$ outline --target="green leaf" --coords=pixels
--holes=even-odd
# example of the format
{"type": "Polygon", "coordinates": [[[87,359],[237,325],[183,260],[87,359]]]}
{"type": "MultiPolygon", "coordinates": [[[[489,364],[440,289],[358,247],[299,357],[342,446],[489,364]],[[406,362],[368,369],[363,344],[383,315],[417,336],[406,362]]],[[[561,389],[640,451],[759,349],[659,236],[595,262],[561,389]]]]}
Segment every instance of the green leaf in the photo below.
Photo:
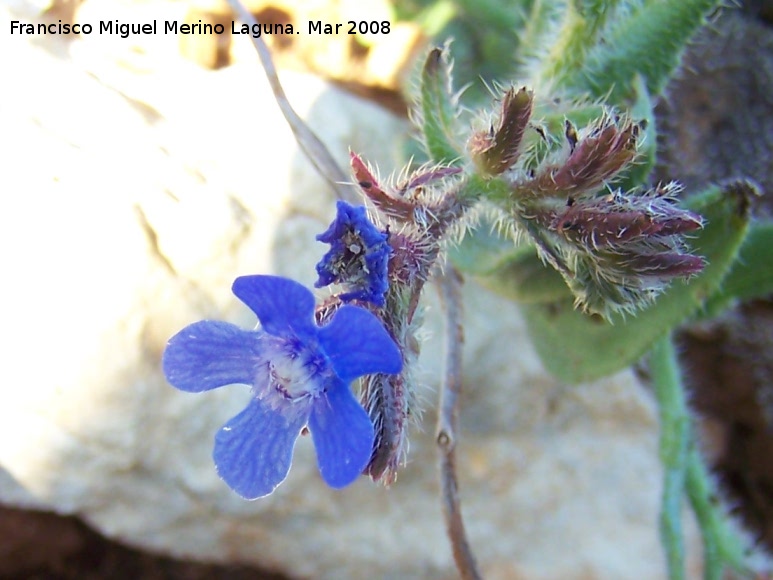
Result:
{"type": "Polygon", "coordinates": [[[707,220],[707,225],[693,240],[694,251],[708,260],[708,264],[702,273],[688,281],[675,281],[655,304],[633,317],[614,316],[614,324],[605,323],[600,317],[588,316],[575,309],[570,300],[548,304],[524,305],[524,311],[535,346],[546,367],[560,379],[572,383],[595,379],[610,374],[634,363],[648,350],[657,338],[682,323],[699,309],[706,299],[717,290],[734,261],[746,235],[749,219],[749,199],[755,191],[745,183],[738,183],[720,187],[714,187],[685,204],[692,210],[702,214],[707,220]]]}
{"type": "Polygon", "coordinates": [[[496,270],[490,270],[477,279],[483,286],[502,296],[523,304],[552,303],[560,300],[571,299],[572,295],[564,279],[553,267],[547,266],[537,257],[535,248],[529,244],[518,248],[519,252],[511,251],[510,255],[498,264],[496,270]]]}
{"type": "MultiPolygon", "coordinates": [[[[433,37],[439,34],[446,25],[452,20],[457,17],[458,10],[452,1],[440,0],[429,5],[415,15],[403,14],[398,13],[398,18],[405,19],[411,16],[427,35],[433,37]]],[[[399,1],[396,6],[401,9],[399,1]]]]}
{"type": "Polygon", "coordinates": [[[464,273],[479,276],[484,276],[495,271],[511,259],[514,255],[518,256],[528,251],[534,256],[534,250],[527,246],[516,246],[511,239],[505,239],[492,230],[490,224],[481,224],[476,229],[466,236],[461,243],[449,249],[448,256],[455,267],[464,273]]]}
{"type": "Polygon", "coordinates": [[[716,316],[737,300],[747,300],[766,297],[773,294],[773,241],[773,221],[752,224],[741,248],[736,261],[719,290],[710,297],[704,310],[703,316],[708,317],[716,316]]]}
{"type": "Polygon", "coordinates": [[[686,45],[700,26],[704,24],[708,14],[719,4],[719,0],[660,0],[646,3],[613,29],[606,37],[588,56],[585,68],[577,71],[570,84],[589,91],[593,97],[602,98],[606,96],[611,104],[622,104],[632,91],[631,82],[638,73],[645,79],[650,95],[657,96],[661,94],[667,82],[679,64],[686,45]]]}
{"type": "Polygon", "coordinates": [[[451,91],[450,66],[448,62],[447,51],[440,48],[434,48],[429,53],[421,74],[420,102],[421,112],[421,127],[427,152],[433,162],[440,163],[451,163],[458,162],[460,154],[455,143],[457,110],[454,98],[451,91]]]}
{"type": "Polygon", "coordinates": [[[558,21],[562,13],[563,4],[554,0],[533,0],[530,5],[523,25],[518,31],[519,42],[514,52],[514,62],[518,65],[517,76],[522,77],[534,72],[532,65],[533,61],[543,55],[546,44],[550,38],[551,30],[558,21]]]}
{"type": "Polygon", "coordinates": [[[486,29],[489,35],[504,34],[508,35],[523,26],[523,8],[528,2],[521,0],[511,1],[513,0],[454,0],[456,4],[466,17],[471,18],[480,26],[486,29]]]}
{"type": "Polygon", "coordinates": [[[624,171],[621,177],[615,180],[614,186],[626,191],[631,190],[645,184],[656,162],[657,148],[656,120],[653,101],[650,97],[645,80],[638,74],[634,79],[632,85],[635,97],[630,113],[631,117],[636,121],[644,124],[644,130],[638,140],[639,148],[635,163],[628,169],[624,171]]]}

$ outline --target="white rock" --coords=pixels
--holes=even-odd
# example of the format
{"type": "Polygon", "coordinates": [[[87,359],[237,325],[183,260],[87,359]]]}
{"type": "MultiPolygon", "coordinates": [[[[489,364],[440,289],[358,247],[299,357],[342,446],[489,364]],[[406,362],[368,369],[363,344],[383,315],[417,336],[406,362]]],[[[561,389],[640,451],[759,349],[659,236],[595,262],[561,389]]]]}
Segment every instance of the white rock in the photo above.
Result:
{"type": "MultiPolygon", "coordinates": [[[[448,578],[454,574],[437,498],[432,409],[436,393],[426,389],[427,410],[423,431],[414,433],[409,464],[391,490],[362,481],[343,491],[331,491],[320,481],[310,440],[301,439],[289,478],[273,496],[253,503],[240,500],[216,477],[210,456],[214,432],[246,403],[247,389],[236,386],[198,396],[177,392],[165,383],[158,364],[166,340],[185,325],[202,318],[219,318],[251,326],[253,316],[228,291],[236,275],[272,271],[311,284],[314,264],[326,247],[312,241],[333,215],[332,193],[300,156],[255,63],[209,73],[173,60],[143,60],[141,73],[117,66],[118,55],[101,51],[98,36],[71,46],[50,44],[48,50],[18,37],[6,38],[0,74],[6,82],[0,105],[3,208],[0,226],[4,271],[1,336],[5,350],[0,412],[0,501],[78,514],[104,533],[153,550],[208,560],[249,562],[297,577],[342,578],[448,578]]],[[[516,307],[468,283],[466,290],[466,367],[460,451],[461,492],[470,538],[487,578],[661,578],[664,572],[656,531],[660,483],[653,401],[628,372],[594,384],[568,388],[548,376],[537,359],[516,307]]],[[[309,77],[287,74],[284,79],[292,101],[344,164],[348,146],[391,170],[406,124],[373,106],[309,77]]],[[[430,293],[424,364],[428,384],[435,385],[440,367],[440,330],[436,301],[430,293]]]]}

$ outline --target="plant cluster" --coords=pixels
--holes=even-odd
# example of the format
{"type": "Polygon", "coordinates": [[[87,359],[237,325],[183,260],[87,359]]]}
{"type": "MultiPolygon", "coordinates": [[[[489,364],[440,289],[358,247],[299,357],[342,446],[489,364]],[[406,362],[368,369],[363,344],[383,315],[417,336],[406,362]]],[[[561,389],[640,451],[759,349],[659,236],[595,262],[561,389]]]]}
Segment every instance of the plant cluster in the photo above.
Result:
{"type": "MultiPolygon", "coordinates": [[[[682,199],[679,184],[648,182],[657,151],[653,104],[676,69],[685,44],[716,6],[717,0],[522,0],[513,6],[487,0],[479,11],[483,18],[501,13],[521,28],[508,59],[519,82],[496,84],[489,102],[478,110],[463,103],[453,79],[448,46],[432,49],[421,68],[414,119],[422,139],[424,164],[407,166],[395,180],[383,180],[357,153],[351,153],[351,173],[360,203],[338,202],[336,219],[317,239],[331,246],[317,265],[318,286],[333,289],[321,300],[297,283],[273,276],[237,277],[233,292],[256,313],[260,324],[253,332],[215,321],[196,322],[171,339],[164,356],[164,370],[171,385],[193,393],[236,382],[252,386],[251,404],[217,433],[214,456],[221,478],[239,494],[249,499],[270,494],[288,473],[295,438],[306,429],[312,433],[322,478],[333,487],[344,487],[362,474],[391,485],[405,461],[410,423],[420,418],[414,369],[420,346],[421,296],[429,280],[437,279],[447,309],[450,343],[438,431],[447,522],[457,564],[464,578],[479,576],[460,519],[454,465],[458,389],[461,385],[459,299],[460,271],[522,304],[533,339],[548,369],[568,383],[601,377],[633,363],[649,352],[651,374],[661,413],[661,457],[664,467],[661,533],[671,579],[685,577],[680,508],[685,497],[697,515],[704,536],[705,578],[719,578],[727,565],[750,575],[755,565],[726,518],[692,435],[692,423],[670,334],[688,319],[713,315],[739,299],[770,292],[773,280],[759,273],[770,253],[771,224],[750,221],[749,202],[758,193],[752,184],[741,181],[713,186],[682,199]]],[[[282,107],[302,146],[344,197],[338,168],[286,103],[260,39],[255,41],[282,107]]],[[[453,8],[461,13],[470,8],[461,0],[453,8]]]]}

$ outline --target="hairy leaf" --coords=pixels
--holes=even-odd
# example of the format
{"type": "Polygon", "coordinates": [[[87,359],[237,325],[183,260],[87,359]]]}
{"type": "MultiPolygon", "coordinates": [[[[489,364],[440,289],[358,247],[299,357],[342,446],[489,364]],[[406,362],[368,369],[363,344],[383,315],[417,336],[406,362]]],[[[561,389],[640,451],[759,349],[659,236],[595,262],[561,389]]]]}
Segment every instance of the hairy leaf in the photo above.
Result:
{"type": "Polygon", "coordinates": [[[773,262],[773,222],[768,221],[754,224],[750,228],[748,234],[739,252],[737,260],[718,291],[709,298],[703,316],[715,316],[732,304],[736,300],[748,300],[773,295],[773,270],[770,266],[773,262]]]}
{"type": "Polygon", "coordinates": [[[645,79],[649,93],[654,96],[660,95],[667,82],[679,64],[683,50],[699,27],[705,23],[707,15],[719,4],[719,0],[661,0],[648,2],[614,27],[603,43],[599,44],[589,55],[584,68],[575,72],[575,76],[570,84],[589,91],[593,97],[601,98],[607,96],[610,104],[622,104],[633,91],[632,82],[638,73],[645,79]]]}
{"type": "Polygon", "coordinates": [[[457,133],[455,127],[457,114],[455,101],[451,91],[450,66],[447,59],[447,52],[440,48],[435,48],[430,51],[421,74],[420,102],[421,114],[421,127],[427,152],[433,162],[440,163],[451,163],[457,161],[460,156],[454,137],[457,133]]]}

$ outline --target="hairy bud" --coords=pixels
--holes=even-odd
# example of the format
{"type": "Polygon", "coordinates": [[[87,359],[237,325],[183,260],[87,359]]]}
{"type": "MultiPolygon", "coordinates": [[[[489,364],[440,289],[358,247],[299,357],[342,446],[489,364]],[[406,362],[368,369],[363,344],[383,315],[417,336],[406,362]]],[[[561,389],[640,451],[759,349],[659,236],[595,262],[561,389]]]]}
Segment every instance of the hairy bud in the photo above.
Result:
{"type": "Polygon", "coordinates": [[[674,193],[679,189],[674,183],[639,194],[625,194],[620,191],[596,198],[570,198],[564,208],[555,210],[535,202],[531,207],[531,220],[542,235],[541,254],[562,273],[580,306],[586,310],[606,316],[619,311],[633,312],[650,304],[667,286],[673,278],[689,277],[700,272],[705,265],[704,260],[689,253],[684,242],[684,235],[703,227],[703,219],[695,213],[677,207],[674,193]]]}
{"type": "Polygon", "coordinates": [[[659,190],[653,190],[645,194],[637,196],[625,196],[618,192],[601,198],[588,200],[575,200],[571,197],[565,209],[557,214],[548,227],[569,241],[590,248],[620,248],[638,241],[643,241],[684,234],[699,229],[703,226],[703,219],[694,213],[678,208],[671,198],[653,194],[659,190]]]}
{"type": "Polygon", "coordinates": [[[533,176],[525,180],[519,179],[513,183],[513,190],[516,198],[539,196],[544,197],[575,197],[592,192],[613,178],[633,160],[636,154],[637,140],[641,130],[640,125],[627,118],[621,120],[605,116],[581,134],[569,122],[564,133],[569,146],[568,154],[563,161],[546,163],[536,169],[533,176]]]}
{"type": "Polygon", "coordinates": [[[512,88],[505,93],[502,102],[502,106],[497,127],[492,126],[489,130],[473,133],[468,143],[468,149],[474,163],[481,172],[488,175],[499,175],[514,165],[520,154],[520,146],[531,116],[533,104],[533,93],[524,88],[517,91],[512,88]]]}
{"type": "Polygon", "coordinates": [[[393,375],[375,374],[361,380],[361,400],[375,427],[374,453],[365,471],[373,480],[389,484],[395,481],[398,468],[405,460],[409,419],[418,416],[412,368],[419,350],[416,332],[420,318],[419,298],[432,269],[441,252],[448,230],[461,220],[472,202],[458,199],[454,177],[462,172],[462,168],[439,164],[424,166],[408,174],[395,185],[379,183],[374,171],[354,152],[350,156],[353,175],[364,197],[372,204],[374,225],[367,221],[364,208],[352,208],[339,202],[339,217],[319,239],[331,244],[331,249],[318,267],[321,284],[346,279],[348,293],[336,297],[342,301],[350,297],[369,301],[381,308],[374,312],[381,320],[403,355],[404,363],[401,373],[393,375]],[[387,285],[377,273],[386,262],[388,255],[387,285]],[[388,253],[384,251],[383,244],[389,244],[388,253]]]}

